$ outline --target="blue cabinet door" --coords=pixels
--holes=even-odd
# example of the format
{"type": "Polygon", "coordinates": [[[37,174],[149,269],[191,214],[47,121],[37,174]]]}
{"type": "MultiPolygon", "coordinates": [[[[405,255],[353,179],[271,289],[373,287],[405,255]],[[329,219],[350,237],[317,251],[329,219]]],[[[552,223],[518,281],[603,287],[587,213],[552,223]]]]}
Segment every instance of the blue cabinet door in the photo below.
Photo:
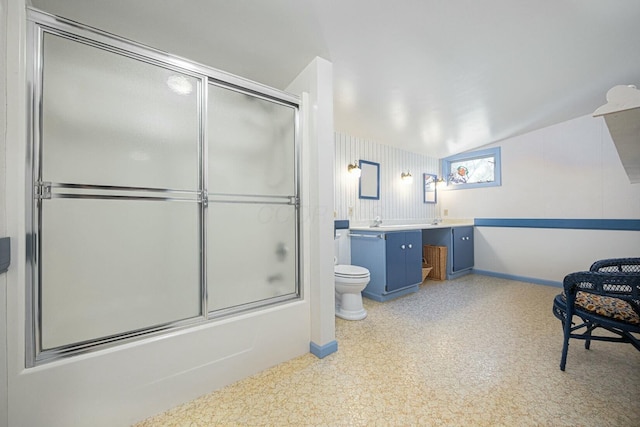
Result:
{"type": "Polygon", "coordinates": [[[407,232],[386,233],[386,265],[387,263],[386,291],[389,292],[409,286],[419,284],[422,278],[421,262],[422,258],[422,231],[407,231],[407,232]]]}
{"type": "Polygon", "coordinates": [[[474,264],[474,252],[473,227],[460,227],[452,229],[453,262],[452,271],[455,272],[472,268],[474,264]]]}
{"type": "Polygon", "coordinates": [[[422,283],[422,231],[409,231],[405,233],[405,242],[406,244],[405,257],[406,285],[412,285],[422,283]]]}
{"type": "Polygon", "coordinates": [[[386,239],[386,264],[387,268],[386,283],[386,291],[388,292],[405,287],[406,285],[406,270],[405,263],[406,253],[405,232],[399,232],[397,233],[387,233],[385,237],[386,239]]]}

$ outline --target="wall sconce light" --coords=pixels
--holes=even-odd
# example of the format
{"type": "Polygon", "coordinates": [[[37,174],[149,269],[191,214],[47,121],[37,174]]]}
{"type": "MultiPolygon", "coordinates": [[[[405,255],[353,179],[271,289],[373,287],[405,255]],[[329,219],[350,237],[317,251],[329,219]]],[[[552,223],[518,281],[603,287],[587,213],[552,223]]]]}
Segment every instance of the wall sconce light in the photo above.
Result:
{"type": "Polygon", "coordinates": [[[409,171],[406,173],[402,172],[401,175],[401,179],[405,184],[409,184],[413,182],[413,178],[409,171]]]}
{"type": "Polygon", "coordinates": [[[440,177],[441,178],[436,179],[436,188],[438,189],[442,189],[446,188],[447,184],[447,182],[444,178],[440,177]]]}
{"type": "Polygon", "coordinates": [[[356,161],[352,164],[349,164],[348,167],[348,172],[353,176],[357,178],[359,178],[361,175],[361,170],[356,161]]]}

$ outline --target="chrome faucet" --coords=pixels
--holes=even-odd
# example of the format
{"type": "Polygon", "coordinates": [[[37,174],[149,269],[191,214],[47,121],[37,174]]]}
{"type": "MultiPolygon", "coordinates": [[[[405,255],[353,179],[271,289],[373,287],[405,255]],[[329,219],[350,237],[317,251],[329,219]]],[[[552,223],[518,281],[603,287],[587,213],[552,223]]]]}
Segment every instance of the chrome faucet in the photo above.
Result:
{"type": "Polygon", "coordinates": [[[373,225],[372,223],[371,227],[379,227],[382,223],[383,222],[380,216],[376,216],[373,221],[373,225]]]}

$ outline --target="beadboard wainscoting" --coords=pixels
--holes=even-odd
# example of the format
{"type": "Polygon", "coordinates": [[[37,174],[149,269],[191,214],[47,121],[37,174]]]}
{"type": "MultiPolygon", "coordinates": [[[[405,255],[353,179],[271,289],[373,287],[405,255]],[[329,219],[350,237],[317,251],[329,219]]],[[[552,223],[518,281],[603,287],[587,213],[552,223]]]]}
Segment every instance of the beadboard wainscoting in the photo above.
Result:
{"type": "Polygon", "coordinates": [[[369,222],[378,215],[384,220],[417,221],[422,222],[426,219],[434,219],[437,215],[437,204],[425,204],[422,186],[423,173],[438,174],[438,159],[398,149],[341,133],[335,133],[335,218],[340,219],[348,219],[355,223],[369,222]],[[359,180],[348,173],[347,166],[360,160],[372,161],[380,164],[380,200],[359,199],[358,194],[359,180]],[[407,184],[400,179],[403,172],[410,172],[413,177],[413,183],[407,184]]]}

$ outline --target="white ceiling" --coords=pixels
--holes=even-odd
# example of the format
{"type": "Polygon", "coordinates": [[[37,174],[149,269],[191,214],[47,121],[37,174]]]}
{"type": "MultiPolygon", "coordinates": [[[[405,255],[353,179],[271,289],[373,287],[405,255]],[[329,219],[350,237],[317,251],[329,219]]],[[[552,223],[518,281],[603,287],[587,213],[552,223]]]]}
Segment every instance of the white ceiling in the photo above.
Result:
{"type": "Polygon", "coordinates": [[[201,0],[180,1],[161,0],[32,0],[34,7],[281,89],[282,89],[317,55],[332,61],[334,70],[335,130],[435,157],[443,157],[587,114],[604,104],[606,91],[617,84],[640,84],[640,0],[629,0],[201,0]]]}

